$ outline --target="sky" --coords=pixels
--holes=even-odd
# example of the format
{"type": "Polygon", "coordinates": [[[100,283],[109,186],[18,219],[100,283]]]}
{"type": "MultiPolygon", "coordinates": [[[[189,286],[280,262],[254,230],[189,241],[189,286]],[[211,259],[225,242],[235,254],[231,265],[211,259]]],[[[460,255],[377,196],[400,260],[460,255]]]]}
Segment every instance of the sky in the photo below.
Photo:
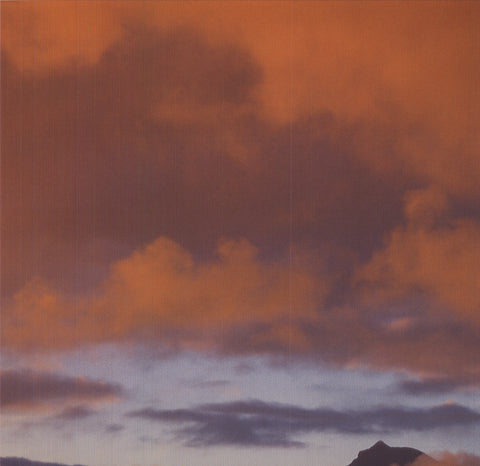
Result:
{"type": "Polygon", "coordinates": [[[2,457],[20,457],[15,466],[35,466],[42,462],[95,466],[346,465],[380,438],[391,446],[410,446],[433,455],[447,465],[480,465],[480,158],[480,3],[473,1],[275,1],[181,2],[45,1],[1,2],[1,343],[0,392],[2,457]]]}

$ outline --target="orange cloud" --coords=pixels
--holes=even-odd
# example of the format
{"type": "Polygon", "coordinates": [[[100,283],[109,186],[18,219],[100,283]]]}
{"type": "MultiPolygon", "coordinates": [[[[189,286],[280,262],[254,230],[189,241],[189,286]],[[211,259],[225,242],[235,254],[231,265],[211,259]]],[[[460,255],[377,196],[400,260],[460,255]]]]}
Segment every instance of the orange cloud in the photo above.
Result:
{"type": "Polygon", "coordinates": [[[207,2],[193,2],[184,7],[154,3],[136,10],[137,17],[161,29],[184,24],[200,30],[213,41],[233,41],[246,47],[263,69],[263,79],[258,94],[265,116],[278,122],[287,122],[325,110],[352,124],[374,124],[371,138],[365,146],[362,156],[373,168],[381,171],[384,164],[389,170],[402,168],[440,184],[452,192],[466,196],[478,195],[480,172],[476,159],[480,146],[477,116],[480,111],[480,101],[477,84],[480,80],[480,64],[472,58],[480,54],[480,33],[476,27],[480,13],[480,5],[472,2],[453,3],[447,2],[390,2],[386,3],[370,2],[259,2],[253,5],[235,1],[220,5],[207,2]],[[385,144],[392,144],[392,131],[397,133],[387,159],[378,152],[378,138],[385,144]]]}
{"type": "Polygon", "coordinates": [[[449,452],[446,452],[438,455],[438,460],[432,458],[425,455],[420,456],[411,466],[480,466],[480,457],[475,455],[470,454],[461,452],[462,453],[453,454],[449,452]]]}
{"type": "Polygon", "coordinates": [[[137,251],[130,257],[114,264],[108,277],[94,297],[69,300],[36,279],[15,295],[13,306],[7,312],[3,331],[3,345],[16,348],[66,348],[87,343],[136,339],[168,344],[171,339],[175,342],[202,341],[210,347],[214,340],[238,325],[286,322],[290,319],[313,318],[315,310],[325,295],[328,287],[297,264],[267,263],[258,260],[255,248],[246,241],[224,241],[219,245],[217,260],[205,263],[197,263],[188,252],[176,243],[166,238],[159,238],[144,249],[137,251]]]}
{"type": "Polygon", "coordinates": [[[37,2],[28,2],[2,3],[2,47],[11,54],[20,69],[31,72],[39,71],[46,72],[52,67],[63,66],[68,62],[77,61],[91,63],[96,62],[105,49],[115,40],[119,38],[122,31],[122,13],[123,7],[114,2],[97,2],[81,1],[73,2],[39,1],[37,2]]]}
{"type": "MultiPolygon", "coordinates": [[[[287,262],[261,260],[255,248],[245,240],[220,242],[215,259],[200,261],[177,243],[165,237],[161,237],[122,260],[113,263],[107,277],[94,292],[70,296],[52,288],[39,280],[32,281],[16,294],[12,304],[6,308],[2,317],[2,344],[6,351],[25,352],[61,351],[108,342],[124,345],[145,345],[153,349],[174,350],[190,349],[221,354],[263,354],[281,357],[287,354],[347,367],[367,367],[396,369],[439,377],[443,375],[459,376],[459,387],[467,379],[469,386],[480,365],[478,350],[478,328],[462,314],[448,314],[408,311],[407,315],[395,316],[395,306],[390,310],[380,302],[370,303],[358,299],[343,307],[328,306],[326,300],[332,290],[332,277],[313,270],[306,259],[287,262]]],[[[387,287],[389,300],[393,292],[387,287]]]]}
{"type": "Polygon", "coordinates": [[[287,319],[291,312],[295,317],[311,317],[320,297],[325,293],[309,274],[295,266],[261,263],[257,258],[257,251],[246,241],[226,241],[219,244],[217,261],[204,264],[195,263],[190,254],[171,240],[160,238],[143,250],[136,252],[129,258],[114,265],[110,276],[105,284],[105,292],[91,305],[99,318],[96,327],[112,332],[112,336],[124,337],[137,331],[141,334],[153,332],[152,337],[161,337],[171,331],[189,329],[194,334],[205,332],[213,336],[233,326],[255,322],[274,322],[280,319],[287,319]],[[105,324],[110,321],[114,325],[111,329],[105,324]]]}
{"type": "Polygon", "coordinates": [[[405,296],[417,292],[423,293],[436,302],[438,306],[449,309],[462,318],[477,324],[480,322],[478,311],[480,307],[480,269],[478,265],[480,261],[480,223],[469,219],[460,219],[448,221],[438,224],[447,206],[445,199],[439,191],[431,190],[413,192],[408,195],[405,209],[408,222],[406,226],[394,229],[385,248],[376,252],[369,263],[358,270],[357,280],[368,286],[370,291],[379,291],[384,298],[405,296]]]}
{"type": "Polygon", "coordinates": [[[465,2],[214,2],[18,2],[2,3],[2,116],[2,292],[13,299],[2,316],[3,344],[14,349],[56,349],[106,341],[143,341],[239,351],[284,351],[288,346],[328,361],[349,365],[369,363],[439,373],[458,370],[458,360],[467,359],[467,371],[478,369],[478,285],[478,211],[468,219],[454,213],[455,205],[477,211],[480,178],[478,117],[478,4],[465,2]],[[412,312],[396,315],[394,302],[419,298],[420,303],[436,310],[431,321],[412,312]],[[310,258],[291,267],[282,255],[293,241],[309,250],[310,258]],[[329,278],[303,267],[328,254],[329,278]],[[247,241],[222,243],[213,259],[211,253],[220,236],[243,237],[260,247],[259,255],[247,241]],[[370,262],[358,268],[356,279],[366,296],[359,300],[349,276],[375,252],[370,262]],[[160,238],[124,260],[119,259],[153,238],[160,238]],[[400,201],[407,190],[404,220],[400,201]],[[389,242],[378,250],[382,234],[389,242]]]}
{"type": "Polygon", "coordinates": [[[36,347],[62,347],[68,344],[77,344],[72,333],[78,320],[77,306],[67,300],[59,292],[39,278],[37,278],[27,283],[14,297],[12,304],[4,309],[2,315],[2,345],[6,347],[16,347],[30,349],[36,347]]]}
{"type": "Polygon", "coordinates": [[[413,120],[430,122],[436,127],[441,126],[443,136],[458,141],[458,130],[473,136],[475,129],[475,117],[479,109],[477,83],[480,77],[480,68],[474,58],[479,52],[479,33],[476,26],[480,11],[477,2],[437,2],[433,3],[377,2],[257,2],[252,5],[237,1],[222,4],[207,1],[174,3],[170,2],[65,2],[39,1],[2,5],[2,45],[24,69],[45,69],[75,58],[93,64],[120,35],[123,24],[130,22],[142,22],[163,30],[186,26],[200,30],[214,42],[239,42],[249,49],[266,70],[262,99],[269,114],[284,121],[305,114],[328,108],[343,116],[381,115],[390,98],[413,120]]]}

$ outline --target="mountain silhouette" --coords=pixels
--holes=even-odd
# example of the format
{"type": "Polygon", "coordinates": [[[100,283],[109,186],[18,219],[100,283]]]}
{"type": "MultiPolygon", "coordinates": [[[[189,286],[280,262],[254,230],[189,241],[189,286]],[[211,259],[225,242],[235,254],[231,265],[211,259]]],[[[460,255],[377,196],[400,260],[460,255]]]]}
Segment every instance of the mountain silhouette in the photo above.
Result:
{"type": "Polygon", "coordinates": [[[347,466],[392,466],[390,465],[407,466],[414,462],[419,456],[423,455],[427,456],[421,451],[416,449],[405,447],[390,447],[382,441],[379,441],[369,449],[360,451],[357,458],[347,466]]]}

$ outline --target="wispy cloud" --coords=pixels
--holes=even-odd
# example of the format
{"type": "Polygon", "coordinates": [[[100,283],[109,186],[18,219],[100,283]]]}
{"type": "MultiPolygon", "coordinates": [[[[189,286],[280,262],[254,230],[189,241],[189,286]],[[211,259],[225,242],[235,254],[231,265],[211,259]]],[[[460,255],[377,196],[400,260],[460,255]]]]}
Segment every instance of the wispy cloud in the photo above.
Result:
{"type": "Polygon", "coordinates": [[[129,417],[138,417],[168,425],[180,425],[174,432],[189,446],[202,447],[217,445],[257,446],[270,447],[297,447],[303,444],[295,438],[299,435],[314,432],[335,432],[345,434],[353,434],[386,433],[406,431],[428,431],[433,429],[475,425],[480,423],[480,413],[459,405],[443,405],[426,408],[392,407],[379,407],[362,410],[335,410],[327,408],[308,409],[297,406],[249,400],[234,402],[202,405],[187,409],[164,410],[152,408],[147,408],[128,413],[129,417]]]}
{"type": "Polygon", "coordinates": [[[183,381],[186,385],[194,389],[211,389],[224,388],[231,384],[231,382],[227,380],[212,380],[188,379],[183,381]]]}
{"type": "Polygon", "coordinates": [[[105,432],[109,434],[114,434],[124,430],[125,426],[124,425],[115,423],[116,424],[108,424],[105,428],[105,432]]]}
{"type": "Polygon", "coordinates": [[[476,389],[479,387],[479,381],[478,377],[469,376],[445,376],[443,377],[430,377],[414,379],[405,379],[399,383],[398,388],[403,392],[410,395],[431,395],[448,393],[454,391],[466,391],[476,389]]]}
{"type": "Polygon", "coordinates": [[[83,405],[77,405],[75,406],[67,407],[58,414],[53,418],[54,420],[65,421],[76,421],[80,419],[84,419],[93,416],[96,412],[87,406],[83,405]]]}
{"type": "MultiPolygon", "coordinates": [[[[30,460],[25,458],[17,457],[2,457],[0,460],[0,466],[70,466],[68,465],[59,463],[45,462],[30,460]]],[[[76,464],[72,466],[84,466],[82,465],[76,464]]]]}

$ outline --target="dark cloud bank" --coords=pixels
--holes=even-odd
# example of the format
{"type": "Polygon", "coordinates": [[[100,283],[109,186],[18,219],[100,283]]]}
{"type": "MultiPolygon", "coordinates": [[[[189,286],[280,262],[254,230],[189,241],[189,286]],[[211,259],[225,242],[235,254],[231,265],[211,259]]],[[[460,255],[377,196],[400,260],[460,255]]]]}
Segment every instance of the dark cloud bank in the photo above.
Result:
{"type": "MultiPolygon", "coordinates": [[[[0,404],[2,408],[21,408],[25,406],[33,406],[46,402],[82,399],[92,401],[121,396],[124,390],[118,385],[105,382],[77,377],[72,377],[54,373],[50,373],[28,370],[5,370],[0,373],[0,404]]],[[[83,407],[69,408],[61,414],[67,418],[87,415],[87,408],[83,407]]]]}
{"type": "Polygon", "coordinates": [[[315,432],[335,432],[345,434],[366,434],[411,431],[422,432],[437,429],[457,427],[471,427],[480,424],[480,413],[457,404],[434,406],[429,408],[381,407],[362,410],[350,410],[340,411],[327,408],[307,409],[296,406],[250,400],[234,402],[205,404],[189,409],[166,410],[147,408],[129,413],[128,416],[141,418],[169,425],[179,425],[175,432],[188,446],[203,447],[218,445],[257,446],[266,447],[298,447],[304,444],[294,438],[300,435],[315,432]]]}
{"type": "MultiPolygon", "coordinates": [[[[25,458],[15,457],[2,457],[0,460],[0,466],[69,466],[69,465],[58,463],[45,462],[35,461],[29,460],[25,458]]],[[[72,466],[83,466],[85,465],[76,464],[72,466]]]]}
{"type": "Polygon", "coordinates": [[[458,376],[454,377],[448,376],[443,377],[428,377],[424,379],[408,379],[400,382],[399,387],[400,391],[409,395],[421,395],[428,396],[453,392],[456,391],[465,391],[478,389],[479,379],[478,377],[458,376]]]}
{"type": "MultiPolygon", "coordinates": [[[[261,248],[264,254],[283,253],[290,239],[315,245],[323,243],[326,249],[344,248],[365,257],[391,227],[401,221],[403,192],[419,182],[400,173],[380,177],[355,155],[358,150],[355,143],[363,128],[350,126],[327,111],[302,118],[286,125],[270,122],[261,116],[255,97],[263,78],[261,68],[247,51],[232,45],[211,45],[200,35],[185,29],[164,33],[139,27],[127,31],[121,40],[107,49],[97,64],[67,66],[50,73],[25,74],[16,69],[6,54],[2,54],[2,115],[14,117],[2,119],[2,219],[2,260],[2,292],[11,294],[36,274],[57,281],[70,288],[98,279],[100,267],[159,236],[168,236],[201,257],[210,257],[219,238],[243,236],[261,248]]],[[[337,255],[334,268],[343,265],[337,255]]]]}

